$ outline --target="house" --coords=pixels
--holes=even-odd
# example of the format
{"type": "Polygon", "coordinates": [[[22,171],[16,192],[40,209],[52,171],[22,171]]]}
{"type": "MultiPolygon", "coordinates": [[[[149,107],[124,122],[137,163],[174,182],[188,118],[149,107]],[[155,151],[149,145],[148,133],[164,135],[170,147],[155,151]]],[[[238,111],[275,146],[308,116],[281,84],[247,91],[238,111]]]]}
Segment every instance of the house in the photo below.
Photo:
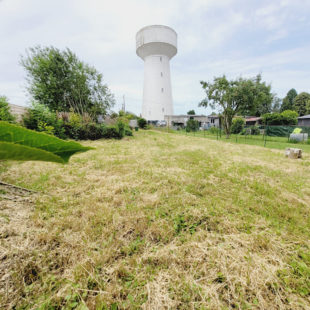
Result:
{"type": "Polygon", "coordinates": [[[16,116],[17,121],[21,121],[22,120],[22,116],[27,112],[27,107],[17,105],[13,104],[9,104],[9,106],[11,113],[15,116],[16,116]]]}
{"type": "Polygon", "coordinates": [[[299,117],[298,118],[298,126],[303,126],[310,127],[310,114],[307,115],[299,117]]]}
{"type": "Polygon", "coordinates": [[[208,116],[209,122],[208,121],[209,126],[207,127],[215,127],[220,128],[221,126],[221,119],[219,115],[217,115],[213,114],[215,115],[210,115],[208,116]]]}
{"type": "Polygon", "coordinates": [[[247,116],[246,118],[245,116],[245,120],[246,126],[257,126],[262,124],[262,118],[260,117],[247,116]]]}
{"type": "Polygon", "coordinates": [[[220,117],[217,115],[212,115],[208,116],[202,115],[166,115],[165,114],[164,119],[166,123],[169,127],[180,127],[184,128],[185,127],[188,120],[191,119],[197,120],[199,123],[199,127],[201,127],[205,129],[207,129],[211,127],[219,127],[220,125],[220,117]]]}

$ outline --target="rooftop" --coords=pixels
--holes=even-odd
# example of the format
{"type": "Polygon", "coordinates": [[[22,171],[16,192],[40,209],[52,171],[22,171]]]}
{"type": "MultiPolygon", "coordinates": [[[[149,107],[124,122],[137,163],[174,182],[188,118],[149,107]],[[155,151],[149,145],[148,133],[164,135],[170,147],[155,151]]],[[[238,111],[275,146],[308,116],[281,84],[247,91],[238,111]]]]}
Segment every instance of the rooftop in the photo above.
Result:
{"type": "Polygon", "coordinates": [[[306,115],[303,116],[297,118],[299,119],[310,119],[310,114],[306,115]]]}

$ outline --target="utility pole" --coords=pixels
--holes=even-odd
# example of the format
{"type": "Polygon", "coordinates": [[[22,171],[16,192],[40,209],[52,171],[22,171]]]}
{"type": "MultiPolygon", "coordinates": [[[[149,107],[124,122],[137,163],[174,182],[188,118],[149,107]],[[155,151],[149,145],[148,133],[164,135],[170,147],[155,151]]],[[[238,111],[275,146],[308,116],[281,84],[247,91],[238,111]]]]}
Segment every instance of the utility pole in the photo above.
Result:
{"type": "Polygon", "coordinates": [[[125,95],[123,95],[123,100],[122,109],[125,113],[125,95]]]}

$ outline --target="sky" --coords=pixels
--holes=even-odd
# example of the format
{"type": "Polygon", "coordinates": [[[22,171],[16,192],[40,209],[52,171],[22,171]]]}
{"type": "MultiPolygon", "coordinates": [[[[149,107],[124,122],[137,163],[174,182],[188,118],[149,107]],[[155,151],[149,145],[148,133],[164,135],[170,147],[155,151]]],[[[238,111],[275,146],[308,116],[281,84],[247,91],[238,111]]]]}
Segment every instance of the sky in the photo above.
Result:
{"type": "Polygon", "coordinates": [[[212,81],[214,77],[226,74],[228,78],[253,77],[261,72],[264,81],[272,85],[272,91],[282,99],[291,88],[295,88],[298,93],[305,91],[310,92],[310,0],[143,0],[44,0],[0,0],[0,94],[8,97],[10,103],[26,106],[30,104],[31,100],[26,91],[25,73],[19,62],[26,49],[37,45],[52,46],[62,49],[68,47],[82,60],[93,66],[101,73],[116,99],[115,111],[120,110],[125,95],[126,110],[141,114],[143,85],[143,62],[135,53],[135,34],[144,26],[156,24],[171,26],[178,34],[178,54],[170,61],[174,110],[175,114],[183,114],[192,108],[198,113],[207,114],[212,111],[198,106],[199,102],[205,97],[199,81],[212,81]]]}

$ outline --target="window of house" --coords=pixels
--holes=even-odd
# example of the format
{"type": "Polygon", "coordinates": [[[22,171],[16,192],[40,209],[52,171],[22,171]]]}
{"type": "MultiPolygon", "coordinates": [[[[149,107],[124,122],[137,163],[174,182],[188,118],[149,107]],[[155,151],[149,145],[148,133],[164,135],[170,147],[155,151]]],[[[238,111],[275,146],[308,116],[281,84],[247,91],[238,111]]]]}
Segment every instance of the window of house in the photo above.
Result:
{"type": "Polygon", "coordinates": [[[163,72],[161,72],[161,77],[163,77],[163,72]]]}
{"type": "Polygon", "coordinates": [[[162,87],[161,90],[162,94],[164,91],[164,89],[162,87]]]}

